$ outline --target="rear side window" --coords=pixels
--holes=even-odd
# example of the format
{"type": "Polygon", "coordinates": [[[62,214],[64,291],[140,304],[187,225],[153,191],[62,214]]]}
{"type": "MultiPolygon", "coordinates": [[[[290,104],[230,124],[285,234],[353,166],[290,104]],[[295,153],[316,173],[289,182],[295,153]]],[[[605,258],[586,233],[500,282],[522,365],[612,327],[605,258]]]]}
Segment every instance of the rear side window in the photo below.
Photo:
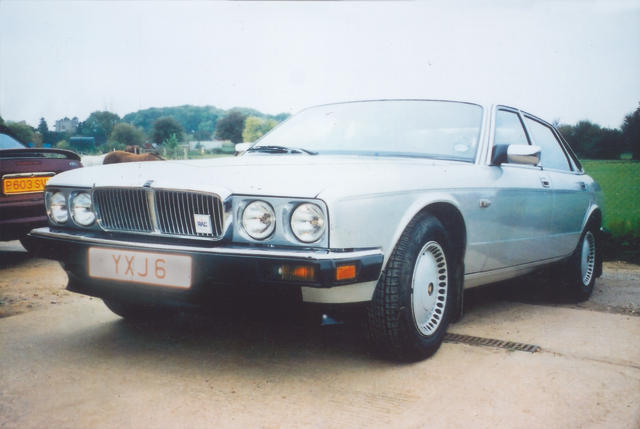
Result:
{"type": "Polygon", "coordinates": [[[567,158],[564,152],[550,127],[535,120],[525,116],[525,123],[532,139],[532,144],[537,145],[541,147],[541,164],[543,168],[546,168],[570,171],[570,166],[567,158]]]}
{"type": "Polygon", "coordinates": [[[503,144],[521,144],[525,145],[529,144],[526,134],[518,114],[514,112],[503,110],[498,110],[496,114],[494,145],[503,144]]]}

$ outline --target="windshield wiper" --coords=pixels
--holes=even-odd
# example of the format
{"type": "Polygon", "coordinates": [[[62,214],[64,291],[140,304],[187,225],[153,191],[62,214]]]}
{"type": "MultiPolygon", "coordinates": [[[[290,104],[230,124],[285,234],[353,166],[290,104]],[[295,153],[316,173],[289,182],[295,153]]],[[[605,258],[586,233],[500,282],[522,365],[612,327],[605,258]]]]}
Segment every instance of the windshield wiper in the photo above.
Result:
{"type": "Polygon", "coordinates": [[[297,154],[304,153],[310,155],[317,155],[318,153],[306,149],[300,148],[294,148],[282,146],[272,145],[264,145],[262,146],[254,146],[248,149],[247,152],[259,152],[279,154],[280,153],[297,154]]]}

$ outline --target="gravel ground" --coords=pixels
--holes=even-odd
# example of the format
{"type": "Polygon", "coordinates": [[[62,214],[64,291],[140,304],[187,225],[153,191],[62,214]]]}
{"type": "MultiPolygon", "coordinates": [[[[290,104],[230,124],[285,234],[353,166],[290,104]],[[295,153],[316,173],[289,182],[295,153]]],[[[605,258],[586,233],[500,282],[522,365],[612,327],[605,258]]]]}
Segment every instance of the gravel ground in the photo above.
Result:
{"type": "Polygon", "coordinates": [[[64,291],[66,276],[56,262],[29,258],[18,242],[0,243],[0,335],[0,428],[101,428],[320,427],[325,428],[420,427],[441,428],[462,427],[485,428],[640,428],[640,280],[640,266],[608,262],[591,300],[578,305],[563,302],[552,279],[536,277],[470,290],[465,294],[466,317],[449,328],[449,333],[536,345],[541,348],[534,353],[448,342],[431,358],[412,364],[383,361],[370,353],[359,326],[348,324],[312,328],[292,321],[182,314],[168,320],[151,323],[129,323],[114,315],[98,300],[64,291]]]}
{"type": "Polygon", "coordinates": [[[10,242],[0,242],[0,317],[6,317],[30,311],[43,309],[53,305],[58,305],[75,300],[79,296],[65,290],[67,279],[66,273],[62,269],[57,262],[49,260],[31,258],[17,241],[10,242]]]}

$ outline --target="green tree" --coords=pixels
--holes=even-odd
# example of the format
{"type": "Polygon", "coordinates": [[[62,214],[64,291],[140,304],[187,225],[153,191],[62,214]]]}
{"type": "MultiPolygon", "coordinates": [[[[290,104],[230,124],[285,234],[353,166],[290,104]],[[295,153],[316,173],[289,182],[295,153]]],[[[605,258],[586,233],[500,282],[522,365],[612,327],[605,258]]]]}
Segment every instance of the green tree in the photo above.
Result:
{"type": "Polygon", "coordinates": [[[109,137],[109,141],[117,142],[123,145],[137,145],[139,146],[143,144],[145,139],[145,136],[142,130],[130,124],[126,123],[117,123],[114,127],[109,137]]]}
{"type": "Polygon", "coordinates": [[[42,118],[41,116],[39,124],[37,128],[38,133],[40,134],[43,141],[44,142],[50,142],[50,133],[47,122],[46,121],[43,116],[42,118]]]}
{"type": "Polygon", "coordinates": [[[184,128],[172,117],[160,117],[153,124],[151,132],[152,141],[159,144],[169,140],[173,135],[178,142],[184,141],[184,128]]]}
{"type": "Polygon", "coordinates": [[[631,149],[633,160],[640,160],[640,102],[639,107],[632,113],[625,116],[624,121],[621,128],[623,139],[627,147],[631,149]]]}
{"type": "Polygon", "coordinates": [[[180,141],[175,133],[172,133],[169,137],[162,142],[164,145],[170,149],[175,150],[178,146],[180,141]]]}
{"type": "Polygon", "coordinates": [[[71,148],[70,144],[66,140],[62,140],[58,142],[57,142],[55,146],[60,149],[65,149],[70,150],[71,148]]]}
{"type": "Polygon", "coordinates": [[[197,130],[194,135],[195,140],[200,141],[205,141],[210,140],[212,136],[215,129],[215,122],[211,120],[201,121],[197,130]]]}
{"type": "Polygon", "coordinates": [[[256,140],[261,137],[278,124],[274,119],[264,119],[253,116],[250,116],[245,119],[244,128],[242,133],[243,141],[246,142],[252,142],[256,140]]]}
{"type": "Polygon", "coordinates": [[[212,106],[197,106],[186,105],[182,106],[143,109],[123,116],[124,121],[143,128],[146,132],[150,133],[153,125],[154,121],[162,117],[170,116],[177,120],[182,126],[187,133],[196,134],[200,128],[200,124],[203,122],[211,121],[212,125],[209,130],[213,132],[218,117],[224,115],[225,111],[212,106]]]}
{"type": "Polygon", "coordinates": [[[243,133],[246,115],[238,111],[232,111],[217,121],[215,138],[219,140],[229,140],[234,143],[239,143],[243,141],[242,133],[243,133]]]}
{"type": "Polygon", "coordinates": [[[95,111],[83,122],[79,128],[79,133],[85,136],[90,136],[94,137],[97,145],[101,145],[105,143],[110,135],[115,125],[120,122],[120,117],[114,113],[106,111],[95,111]]]}
{"type": "Polygon", "coordinates": [[[5,126],[5,122],[3,118],[0,116],[0,126],[5,126]]]}
{"type": "Polygon", "coordinates": [[[34,129],[23,121],[21,122],[7,122],[6,126],[13,134],[18,140],[25,144],[32,143],[35,145],[37,141],[36,135],[34,129]]]}
{"type": "Polygon", "coordinates": [[[579,157],[593,159],[619,159],[620,155],[624,152],[624,143],[622,134],[620,130],[604,128],[587,120],[579,121],[575,126],[567,125],[563,125],[558,128],[561,133],[579,157]]]}
{"type": "Polygon", "coordinates": [[[622,132],[618,129],[602,128],[592,157],[598,159],[620,159],[621,154],[625,151],[622,132]]]}
{"type": "Polygon", "coordinates": [[[44,117],[41,117],[40,120],[39,124],[37,128],[38,132],[40,132],[43,136],[47,134],[48,134],[49,130],[48,125],[44,117]]]}

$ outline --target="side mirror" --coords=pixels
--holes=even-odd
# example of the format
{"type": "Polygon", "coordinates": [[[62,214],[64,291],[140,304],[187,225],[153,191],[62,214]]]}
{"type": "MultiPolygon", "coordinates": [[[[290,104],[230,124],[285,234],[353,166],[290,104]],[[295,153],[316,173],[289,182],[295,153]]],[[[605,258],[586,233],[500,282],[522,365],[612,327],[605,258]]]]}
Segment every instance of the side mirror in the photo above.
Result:
{"type": "Polygon", "coordinates": [[[541,147],[533,145],[514,144],[508,145],[504,144],[494,145],[491,161],[491,165],[500,165],[503,163],[508,163],[537,166],[540,162],[541,147]]]}

